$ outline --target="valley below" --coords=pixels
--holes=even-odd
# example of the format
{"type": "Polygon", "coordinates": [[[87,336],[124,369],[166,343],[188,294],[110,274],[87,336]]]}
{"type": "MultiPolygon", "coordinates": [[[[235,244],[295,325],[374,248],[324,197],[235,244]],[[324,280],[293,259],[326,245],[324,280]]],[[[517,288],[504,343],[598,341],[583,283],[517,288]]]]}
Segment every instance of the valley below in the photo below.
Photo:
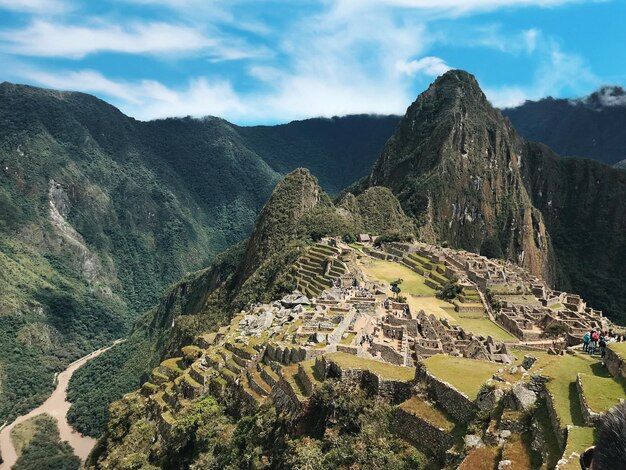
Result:
{"type": "Polygon", "coordinates": [[[56,377],[56,388],[50,396],[42,405],[26,414],[20,416],[10,423],[3,426],[0,430],[0,454],[3,460],[0,464],[0,470],[8,470],[16,463],[18,456],[11,435],[16,426],[40,415],[45,414],[54,418],[58,425],[61,440],[69,443],[75,453],[82,461],[86,459],[96,442],[94,438],[77,433],[67,421],[67,413],[71,405],[67,400],[67,389],[72,375],[90,360],[100,355],[126,340],[119,339],[109,346],[96,350],[72,363],[56,377]]]}

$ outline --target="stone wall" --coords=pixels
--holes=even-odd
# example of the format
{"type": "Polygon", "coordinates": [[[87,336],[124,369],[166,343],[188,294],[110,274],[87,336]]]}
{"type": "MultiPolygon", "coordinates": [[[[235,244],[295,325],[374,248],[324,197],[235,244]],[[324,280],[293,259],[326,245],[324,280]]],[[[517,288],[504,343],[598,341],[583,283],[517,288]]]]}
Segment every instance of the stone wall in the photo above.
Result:
{"type": "Polygon", "coordinates": [[[336,347],[336,351],[345,353],[357,356],[358,354],[358,349],[360,349],[356,346],[348,345],[337,344],[336,347]]]}
{"type": "Polygon", "coordinates": [[[340,380],[363,388],[368,394],[382,397],[393,403],[400,403],[411,397],[413,384],[409,382],[404,382],[391,380],[387,380],[368,370],[358,369],[343,368],[335,362],[323,356],[316,359],[314,370],[319,377],[323,377],[336,378],[340,380]]]}
{"type": "Polygon", "coordinates": [[[413,319],[405,319],[399,318],[393,315],[388,315],[386,321],[389,324],[393,326],[404,326],[407,330],[407,334],[412,337],[418,336],[418,324],[417,320],[413,319]]]}
{"type": "Polygon", "coordinates": [[[496,318],[497,322],[501,326],[506,330],[521,340],[525,339],[524,338],[524,334],[523,330],[519,327],[518,323],[504,314],[500,313],[496,318]]]}
{"type": "Polygon", "coordinates": [[[554,405],[553,397],[552,396],[547,388],[545,388],[545,394],[546,402],[548,413],[552,427],[561,451],[564,451],[566,444],[566,437],[567,431],[565,426],[563,426],[556,412],[554,405]]]}
{"type": "Polygon", "coordinates": [[[326,352],[322,349],[308,349],[300,346],[294,347],[282,346],[276,346],[269,344],[266,349],[266,355],[270,360],[280,362],[287,365],[304,361],[323,355],[326,352]]]}
{"type": "Polygon", "coordinates": [[[370,353],[375,356],[379,353],[384,361],[395,365],[401,366],[405,366],[405,356],[397,351],[391,346],[383,344],[377,343],[373,343],[370,349],[370,353]]]}
{"type": "Polygon", "coordinates": [[[412,391],[412,384],[408,383],[384,379],[377,375],[367,370],[363,372],[361,379],[361,387],[370,394],[382,397],[393,403],[400,403],[410,398],[412,391]]]}
{"type": "Polygon", "coordinates": [[[280,409],[288,410],[292,412],[298,412],[301,408],[302,405],[296,393],[288,382],[282,377],[277,384],[272,389],[270,396],[273,403],[280,409]]]}
{"type": "Polygon", "coordinates": [[[389,256],[385,253],[372,249],[368,247],[363,247],[363,251],[370,256],[381,260],[386,260],[389,256]]]}
{"type": "Polygon", "coordinates": [[[395,414],[395,419],[391,426],[393,431],[419,449],[429,454],[438,460],[443,461],[446,451],[455,444],[454,439],[450,432],[434,426],[423,419],[398,407],[395,414]]]}
{"type": "Polygon", "coordinates": [[[450,415],[457,421],[464,423],[471,421],[475,416],[478,409],[475,403],[466,395],[458,390],[453,386],[441,380],[429,373],[427,369],[422,364],[418,364],[416,368],[416,379],[427,386],[430,394],[435,401],[450,415]]]}
{"type": "Polygon", "coordinates": [[[313,394],[315,386],[311,380],[309,375],[305,371],[301,364],[298,364],[298,376],[306,392],[309,396],[313,394]]]}
{"type": "Polygon", "coordinates": [[[601,417],[601,414],[593,411],[590,407],[587,401],[582,384],[581,374],[577,374],[576,386],[579,397],[580,406],[582,414],[584,420],[586,425],[591,426],[595,426],[601,417]]]}
{"type": "Polygon", "coordinates": [[[606,354],[605,361],[607,368],[613,377],[618,378],[626,378],[626,361],[616,352],[611,348],[612,344],[609,344],[606,349],[606,354]]]}

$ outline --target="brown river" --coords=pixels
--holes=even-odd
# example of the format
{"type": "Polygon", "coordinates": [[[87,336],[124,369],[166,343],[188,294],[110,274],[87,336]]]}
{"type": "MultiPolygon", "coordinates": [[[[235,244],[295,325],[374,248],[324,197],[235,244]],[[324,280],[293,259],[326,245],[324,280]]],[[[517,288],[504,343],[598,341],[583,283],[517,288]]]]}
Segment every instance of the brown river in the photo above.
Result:
{"type": "Polygon", "coordinates": [[[10,435],[11,431],[16,425],[45,412],[57,420],[61,441],[68,441],[77,456],[84,462],[97,441],[89,436],[84,436],[74,430],[67,421],[66,416],[71,404],[66,400],[68,383],[74,372],[87,362],[125,340],[116,340],[112,345],[95,351],[83,357],[71,364],[62,372],[57,375],[57,387],[50,396],[42,405],[26,414],[19,417],[11,423],[0,428],[0,451],[4,461],[0,466],[0,470],[8,470],[15,464],[17,457],[10,435]]]}

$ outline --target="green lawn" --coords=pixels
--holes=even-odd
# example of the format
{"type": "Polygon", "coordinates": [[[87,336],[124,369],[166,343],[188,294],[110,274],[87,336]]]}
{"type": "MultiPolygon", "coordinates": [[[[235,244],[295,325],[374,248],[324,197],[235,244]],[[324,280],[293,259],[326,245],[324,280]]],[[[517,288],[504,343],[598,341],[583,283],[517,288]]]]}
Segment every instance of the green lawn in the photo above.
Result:
{"type": "Polygon", "coordinates": [[[626,342],[621,342],[623,343],[609,343],[608,348],[615,352],[617,354],[622,357],[626,357],[626,342]]]}
{"type": "Polygon", "coordinates": [[[182,359],[181,357],[178,357],[174,358],[170,358],[166,360],[161,363],[162,366],[170,369],[176,371],[183,371],[184,369],[182,363],[182,359]]]}
{"type": "Polygon", "coordinates": [[[482,386],[488,379],[492,377],[497,370],[503,367],[501,364],[485,361],[445,355],[441,354],[430,357],[422,361],[428,371],[436,377],[452,385],[460,391],[464,393],[472,400],[476,399],[482,386]]]}
{"type": "Polygon", "coordinates": [[[396,262],[385,261],[374,259],[369,259],[361,266],[366,274],[376,279],[390,283],[398,279],[404,279],[400,287],[402,291],[401,295],[411,294],[418,295],[429,295],[434,296],[436,291],[424,284],[425,278],[407,267],[396,262]]]}
{"type": "Polygon", "coordinates": [[[559,468],[563,470],[576,470],[580,469],[579,458],[577,455],[571,456],[574,452],[580,455],[585,450],[594,444],[594,428],[586,427],[574,426],[569,429],[566,448],[562,456],[568,460],[566,464],[560,466],[559,468]]]}
{"type": "Polygon", "coordinates": [[[348,333],[346,337],[341,339],[340,343],[343,345],[350,345],[356,336],[356,333],[348,333]]]}
{"type": "Polygon", "coordinates": [[[491,336],[496,340],[503,340],[501,341],[511,340],[515,341],[518,339],[484,315],[480,318],[473,318],[477,315],[464,315],[454,311],[454,308],[446,308],[447,313],[452,317],[455,323],[462,327],[465,331],[480,335],[491,336]]]}
{"type": "Polygon", "coordinates": [[[368,370],[388,380],[393,380],[406,382],[414,380],[415,375],[415,368],[411,367],[402,367],[371,359],[362,358],[349,354],[341,352],[327,354],[327,359],[336,362],[342,368],[349,369],[347,368],[368,370]]]}
{"type": "Polygon", "coordinates": [[[452,431],[456,424],[450,420],[439,410],[429,403],[420,398],[414,396],[401,404],[400,403],[400,408],[414,415],[422,418],[433,425],[448,431],[452,431]]]}
{"type": "MultiPolygon", "coordinates": [[[[584,426],[576,384],[577,374],[580,373],[603,378],[611,378],[606,368],[601,363],[597,357],[591,357],[585,354],[581,354],[558,356],[553,356],[543,352],[531,352],[530,354],[538,358],[531,371],[553,378],[546,385],[552,396],[555,409],[562,422],[563,426],[569,425],[584,426]]],[[[521,351],[512,351],[520,359],[529,352],[521,351]]],[[[622,389],[622,397],[625,394],[622,389]]]]}
{"type": "Polygon", "coordinates": [[[583,390],[589,406],[594,412],[603,413],[607,411],[619,403],[619,398],[624,399],[626,396],[623,384],[612,378],[608,378],[585,374],[581,374],[581,381],[583,390]]]}

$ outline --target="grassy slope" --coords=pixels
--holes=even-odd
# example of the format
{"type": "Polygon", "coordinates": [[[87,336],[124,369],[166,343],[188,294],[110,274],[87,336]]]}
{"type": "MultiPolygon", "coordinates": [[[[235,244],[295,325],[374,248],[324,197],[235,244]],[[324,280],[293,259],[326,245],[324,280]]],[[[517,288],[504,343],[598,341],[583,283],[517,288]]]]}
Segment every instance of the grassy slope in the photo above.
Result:
{"type": "Polygon", "coordinates": [[[334,191],[361,175],[351,172],[365,168],[342,160],[342,153],[332,153],[339,146],[354,158],[374,160],[395,120],[363,117],[330,122],[321,128],[313,126],[313,135],[296,133],[290,138],[292,145],[269,159],[268,144],[274,140],[274,128],[257,129],[254,139],[248,139],[241,130],[220,119],[170,119],[140,124],[103,102],[84,94],[55,92],[3,83],[0,87],[0,282],[4,283],[0,303],[0,324],[4,325],[0,371],[4,378],[0,395],[0,419],[8,418],[40,402],[49,390],[52,376],[71,360],[127,333],[131,318],[155,305],[164,289],[187,272],[206,266],[212,257],[249,234],[255,218],[280,175],[294,164],[292,156],[296,150],[303,163],[320,169],[332,160],[346,171],[326,174],[323,183],[334,191]],[[86,281],[83,275],[83,255],[62,239],[49,224],[48,188],[52,179],[61,185],[67,222],[79,233],[88,249],[97,258],[98,272],[95,280],[86,281]],[[113,291],[113,297],[94,296],[93,292],[104,292],[113,291]],[[352,129],[349,133],[336,132],[339,125],[352,129]],[[327,141],[324,132],[337,134],[327,141]],[[358,124],[368,121],[369,131],[358,124]]]}
{"type": "Polygon", "coordinates": [[[438,378],[451,384],[460,391],[464,393],[472,400],[476,398],[483,384],[502,366],[495,363],[445,355],[436,355],[426,359],[422,362],[426,367],[428,371],[438,378]]]}
{"type": "Polygon", "coordinates": [[[424,277],[399,263],[373,259],[369,259],[362,266],[366,274],[380,280],[387,282],[391,282],[403,278],[403,282],[400,286],[403,295],[409,294],[434,296],[435,290],[424,284],[424,277]]]}

